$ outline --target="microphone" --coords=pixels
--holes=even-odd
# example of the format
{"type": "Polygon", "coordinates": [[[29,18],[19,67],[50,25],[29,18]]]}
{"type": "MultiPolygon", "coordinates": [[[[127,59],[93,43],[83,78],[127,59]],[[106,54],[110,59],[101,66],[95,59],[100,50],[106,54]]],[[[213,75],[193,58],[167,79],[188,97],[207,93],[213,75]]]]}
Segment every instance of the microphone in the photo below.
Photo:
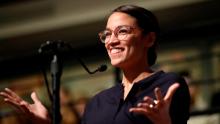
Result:
{"type": "Polygon", "coordinates": [[[93,74],[97,72],[101,72],[106,71],[107,67],[106,65],[100,65],[96,70],[92,71],[90,71],[84,63],[80,60],[80,62],[83,67],[89,74],[93,74]]]}
{"type": "Polygon", "coordinates": [[[106,71],[107,67],[106,65],[100,65],[97,69],[92,72],[90,71],[88,71],[89,74],[93,74],[99,71],[100,72],[106,71]]]}
{"type": "Polygon", "coordinates": [[[64,42],[60,41],[54,42],[56,41],[46,41],[46,43],[41,44],[40,48],[38,50],[39,54],[40,53],[51,50],[55,50],[60,48],[64,46],[66,44],[64,42]]]}
{"type": "Polygon", "coordinates": [[[71,45],[72,44],[66,44],[68,48],[72,51],[76,58],[82,66],[89,74],[93,74],[97,72],[101,72],[106,71],[107,67],[106,65],[100,65],[96,70],[92,71],[91,72],[82,60],[76,53],[74,49],[71,45]]]}
{"type": "Polygon", "coordinates": [[[102,72],[107,70],[107,66],[105,65],[101,65],[98,69],[99,72],[102,72]]]}
{"type": "Polygon", "coordinates": [[[96,70],[92,71],[91,72],[81,59],[76,53],[71,45],[62,41],[46,41],[46,43],[41,44],[40,49],[39,47],[38,51],[40,54],[47,51],[48,53],[48,51],[52,51],[57,50],[63,47],[67,47],[68,49],[72,51],[76,58],[83,67],[89,74],[93,74],[97,72],[102,72],[106,70],[107,68],[107,66],[105,65],[100,65],[96,70]]]}

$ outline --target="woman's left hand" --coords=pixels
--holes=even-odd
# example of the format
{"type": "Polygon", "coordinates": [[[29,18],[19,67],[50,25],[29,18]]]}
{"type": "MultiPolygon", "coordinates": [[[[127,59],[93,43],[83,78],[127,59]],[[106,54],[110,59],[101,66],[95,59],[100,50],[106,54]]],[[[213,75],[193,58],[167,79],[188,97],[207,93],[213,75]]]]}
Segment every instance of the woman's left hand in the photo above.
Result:
{"type": "Polygon", "coordinates": [[[179,83],[174,83],[174,84],[170,86],[164,98],[163,99],[161,91],[159,88],[155,88],[154,93],[155,91],[156,100],[154,100],[151,98],[147,96],[144,97],[142,102],[138,103],[137,107],[130,108],[130,110],[128,111],[133,112],[138,114],[142,114],[149,118],[154,124],[171,124],[171,118],[169,114],[169,110],[172,99],[172,97],[175,92],[179,86],[179,83]]]}

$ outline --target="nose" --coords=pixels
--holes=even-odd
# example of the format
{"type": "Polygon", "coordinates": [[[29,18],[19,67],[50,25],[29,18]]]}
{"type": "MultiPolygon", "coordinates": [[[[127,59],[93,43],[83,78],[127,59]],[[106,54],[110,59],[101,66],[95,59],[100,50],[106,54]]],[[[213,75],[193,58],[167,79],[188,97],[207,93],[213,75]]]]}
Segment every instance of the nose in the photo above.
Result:
{"type": "Polygon", "coordinates": [[[119,41],[117,37],[113,32],[109,40],[110,41],[106,43],[117,43],[119,41]]]}

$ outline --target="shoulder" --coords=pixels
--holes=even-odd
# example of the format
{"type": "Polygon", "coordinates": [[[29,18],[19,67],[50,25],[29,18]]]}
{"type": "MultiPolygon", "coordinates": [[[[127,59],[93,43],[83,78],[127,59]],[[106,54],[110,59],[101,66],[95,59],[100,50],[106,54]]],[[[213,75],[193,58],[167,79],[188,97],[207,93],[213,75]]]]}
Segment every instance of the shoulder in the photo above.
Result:
{"type": "Polygon", "coordinates": [[[161,77],[161,80],[165,81],[168,86],[169,84],[169,86],[175,83],[179,83],[180,85],[176,92],[179,92],[179,90],[188,94],[189,90],[188,92],[188,86],[184,78],[177,74],[172,72],[166,72],[168,73],[164,73],[161,77]]]}
{"type": "Polygon", "coordinates": [[[174,97],[178,98],[178,99],[182,97],[186,98],[187,99],[188,99],[189,93],[188,85],[187,84],[184,79],[184,78],[177,74],[172,72],[163,72],[163,71],[159,73],[161,74],[157,74],[157,77],[156,75],[153,81],[154,83],[152,85],[153,90],[155,87],[159,87],[161,89],[162,93],[162,94],[164,97],[167,92],[170,86],[174,84],[175,83],[179,83],[180,86],[179,87],[176,91],[174,95],[174,97]]]}
{"type": "Polygon", "coordinates": [[[163,85],[167,85],[168,87],[173,84],[175,83],[179,83],[181,87],[183,87],[181,86],[187,87],[186,80],[185,82],[184,78],[177,74],[173,72],[164,72],[162,71],[160,75],[155,79],[157,81],[154,81],[159,83],[159,84],[161,83],[163,85]]]}
{"type": "Polygon", "coordinates": [[[160,76],[159,80],[160,78],[160,80],[171,81],[176,81],[181,79],[182,77],[179,75],[173,72],[163,72],[160,76]]]}

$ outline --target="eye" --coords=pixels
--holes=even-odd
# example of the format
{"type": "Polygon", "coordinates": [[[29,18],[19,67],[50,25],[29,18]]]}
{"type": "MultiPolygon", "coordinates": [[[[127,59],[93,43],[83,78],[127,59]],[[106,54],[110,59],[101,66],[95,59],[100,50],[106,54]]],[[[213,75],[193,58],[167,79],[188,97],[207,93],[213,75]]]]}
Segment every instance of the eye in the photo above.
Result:
{"type": "Polygon", "coordinates": [[[121,27],[120,29],[119,27],[118,34],[129,34],[130,33],[130,29],[126,27],[121,27]]]}

